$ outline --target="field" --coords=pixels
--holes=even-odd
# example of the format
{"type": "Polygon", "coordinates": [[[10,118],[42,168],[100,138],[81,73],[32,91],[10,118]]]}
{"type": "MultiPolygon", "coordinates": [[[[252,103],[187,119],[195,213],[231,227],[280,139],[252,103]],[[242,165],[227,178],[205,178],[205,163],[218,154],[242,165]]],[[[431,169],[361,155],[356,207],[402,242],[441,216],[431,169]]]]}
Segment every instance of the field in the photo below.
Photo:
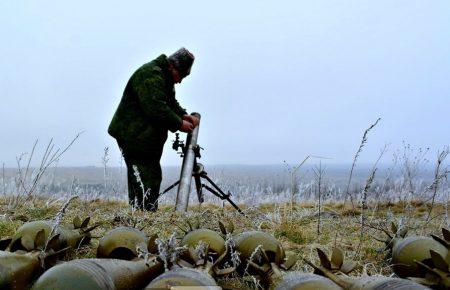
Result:
{"type": "MultiPolygon", "coordinates": [[[[94,237],[90,245],[76,250],[75,257],[95,257],[95,251],[98,240],[106,231],[122,225],[140,228],[149,235],[156,233],[160,239],[168,239],[174,232],[177,237],[182,237],[182,229],[187,227],[187,219],[193,224],[199,223],[203,227],[218,230],[218,220],[223,221],[226,225],[232,222],[235,227],[234,233],[255,229],[269,232],[281,241],[285,249],[294,251],[302,257],[318,263],[315,247],[319,247],[329,254],[333,247],[339,247],[346,251],[346,258],[354,260],[359,264],[355,276],[363,273],[373,275],[377,274],[390,275],[392,271],[385,259],[384,244],[375,240],[373,236],[382,239],[386,237],[380,229],[388,229],[391,222],[410,228],[410,234],[427,235],[432,233],[439,234],[440,228],[446,225],[446,213],[444,207],[435,204],[433,211],[433,218],[427,222],[426,217],[431,205],[415,201],[408,204],[402,202],[373,204],[363,211],[361,207],[352,208],[351,206],[340,203],[324,203],[319,216],[316,204],[306,203],[261,205],[250,207],[244,206],[245,216],[241,216],[229,207],[224,208],[212,205],[193,206],[187,215],[174,213],[172,206],[163,206],[158,213],[134,211],[123,201],[86,200],[74,199],[68,206],[62,220],[62,224],[69,224],[76,215],[83,217],[90,216],[93,223],[101,225],[92,233],[94,237]],[[361,226],[361,214],[365,215],[365,226],[361,226]]],[[[6,198],[1,198],[0,203],[1,216],[0,223],[0,231],[3,237],[12,235],[17,227],[27,221],[43,219],[54,219],[63,204],[62,201],[51,202],[47,199],[35,198],[28,206],[10,210],[6,198]]],[[[251,279],[244,279],[235,277],[220,281],[221,285],[229,288],[258,289],[258,283],[251,279]]],[[[311,268],[300,259],[293,268],[295,269],[310,272],[311,268]]]]}
{"type": "MultiPolygon", "coordinates": [[[[232,198],[243,210],[246,215],[241,215],[228,205],[210,194],[205,195],[205,204],[198,204],[195,192],[191,193],[189,213],[181,214],[174,211],[175,189],[160,198],[161,207],[157,213],[144,212],[131,208],[127,203],[125,168],[109,167],[105,162],[104,167],[65,168],[49,167],[44,170],[37,168],[4,168],[2,174],[3,195],[0,199],[0,238],[12,236],[16,229],[25,222],[43,219],[60,220],[61,224],[70,224],[75,217],[91,217],[91,223],[99,226],[92,232],[93,238],[90,244],[79,248],[66,259],[95,257],[99,239],[109,230],[121,226],[129,226],[141,229],[148,235],[157,234],[161,241],[166,241],[172,237],[179,241],[190,224],[219,231],[219,220],[228,226],[233,225],[235,234],[250,230],[260,230],[275,236],[282,244],[285,250],[295,252],[299,258],[292,270],[312,272],[305,259],[318,265],[317,247],[329,254],[335,246],[344,250],[346,259],[355,261],[358,266],[352,275],[393,275],[384,242],[393,224],[400,229],[407,229],[409,235],[440,235],[441,228],[449,225],[448,201],[450,192],[447,176],[449,172],[444,163],[448,150],[443,151],[434,165],[427,160],[422,152],[406,148],[406,152],[391,165],[330,165],[321,164],[304,166],[298,170],[288,164],[277,166],[212,166],[207,169],[211,178],[227,192],[233,192],[232,198]]],[[[261,284],[251,276],[243,277],[233,274],[219,280],[219,285],[229,289],[262,289],[261,284]]],[[[176,167],[165,167],[162,189],[177,180],[180,169],[176,167]]]]}

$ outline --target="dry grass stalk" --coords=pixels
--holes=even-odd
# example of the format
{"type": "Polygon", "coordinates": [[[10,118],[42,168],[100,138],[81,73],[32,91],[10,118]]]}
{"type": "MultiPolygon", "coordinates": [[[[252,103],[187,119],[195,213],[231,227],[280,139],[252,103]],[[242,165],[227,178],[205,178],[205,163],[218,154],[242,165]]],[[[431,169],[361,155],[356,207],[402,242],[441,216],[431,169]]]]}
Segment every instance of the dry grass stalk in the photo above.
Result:
{"type": "Polygon", "coordinates": [[[293,209],[294,199],[298,188],[297,181],[295,177],[297,172],[300,168],[311,156],[309,154],[301,163],[294,167],[290,167],[286,162],[286,164],[288,167],[288,171],[290,174],[290,178],[291,194],[290,205],[292,211],[293,209]]]}
{"type": "Polygon", "coordinates": [[[290,201],[290,210],[293,211],[295,196],[298,192],[298,181],[296,177],[296,175],[299,169],[305,164],[307,160],[311,158],[324,159],[331,159],[331,158],[319,156],[308,155],[303,161],[296,166],[294,167],[290,166],[286,161],[282,161],[286,164],[287,170],[290,175],[290,194],[291,192],[290,201]]]}
{"type": "MultiPolygon", "coordinates": [[[[380,161],[384,155],[388,150],[388,144],[385,144],[383,148],[380,151],[380,153],[376,161],[371,170],[371,172],[367,181],[364,189],[362,193],[362,203],[363,205],[361,214],[363,214],[364,210],[368,208],[366,207],[367,203],[367,194],[370,187],[374,180],[375,173],[377,169],[377,167],[380,161]],[[369,187],[367,187],[368,183],[368,182],[371,178],[372,176],[372,180],[370,182],[369,187]]],[[[376,204],[372,213],[372,217],[374,216],[375,212],[379,205],[379,200],[378,198],[376,204]]]]}
{"type": "Polygon", "coordinates": [[[450,152],[450,151],[449,147],[445,147],[442,151],[438,152],[438,155],[435,168],[434,175],[434,179],[430,187],[433,192],[431,200],[431,204],[427,215],[426,221],[427,223],[430,219],[431,215],[435,202],[436,196],[442,180],[447,178],[450,172],[447,167],[443,170],[441,170],[442,163],[444,162],[450,152]]]}
{"type": "Polygon", "coordinates": [[[6,188],[5,173],[5,165],[3,162],[2,167],[2,181],[3,191],[3,195],[6,196],[6,188]]]}
{"type": "Polygon", "coordinates": [[[360,253],[364,238],[364,231],[366,218],[365,217],[365,211],[367,208],[367,195],[370,188],[374,180],[377,169],[378,168],[374,167],[371,172],[368,179],[367,180],[363,191],[362,194],[363,195],[361,207],[361,213],[360,217],[361,217],[360,223],[361,221],[360,234],[360,239],[358,247],[358,254],[360,253]]]}
{"type": "Polygon", "coordinates": [[[103,170],[104,184],[104,190],[106,193],[107,189],[107,183],[108,179],[107,172],[107,168],[110,157],[109,156],[109,147],[105,147],[104,149],[104,153],[102,157],[103,170]]]}
{"type": "Polygon", "coordinates": [[[56,229],[60,224],[63,218],[67,208],[69,206],[70,202],[76,198],[78,198],[78,196],[72,196],[65,202],[57,214],[55,218],[55,221],[52,227],[52,229],[49,235],[44,248],[43,251],[45,253],[48,243],[55,232],[56,229]]]}
{"type": "Polygon", "coordinates": [[[350,192],[350,186],[353,173],[356,163],[357,160],[363,148],[367,142],[367,136],[370,131],[371,130],[376,126],[381,119],[382,118],[378,118],[377,120],[366,129],[364,133],[359,147],[354,157],[348,180],[346,191],[345,202],[350,195],[350,199],[352,206],[353,210],[355,208],[353,199],[353,195],[350,192]]]}
{"type": "Polygon", "coordinates": [[[320,237],[321,220],[321,216],[322,212],[321,213],[322,201],[322,186],[323,180],[324,170],[322,167],[321,162],[319,162],[319,166],[314,169],[314,173],[317,185],[318,206],[318,210],[317,229],[317,236],[320,237]]]}
{"type": "Polygon", "coordinates": [[[65,152],[67,152],[70,148],[80,136],[83,132],[79,132],[63,150],[59,149],[61,148],[55,149],[52,138],[47,145],[38,167],[32,170],[31,169],[31,163],[34,156],[35,150],[39,140],[36,140],[32,148],[31,154],[29,155],[27,164],[24,170],[21,166],[21,161],[24,155],[23,154],[16,158],[18,168],[17,183],[17,194],[11,197],[8,203],[11,208],[16,208],[20,205],[24,204],[23,202],[31,199],[47,169],[50,166],[59,160],[65,152]]]}

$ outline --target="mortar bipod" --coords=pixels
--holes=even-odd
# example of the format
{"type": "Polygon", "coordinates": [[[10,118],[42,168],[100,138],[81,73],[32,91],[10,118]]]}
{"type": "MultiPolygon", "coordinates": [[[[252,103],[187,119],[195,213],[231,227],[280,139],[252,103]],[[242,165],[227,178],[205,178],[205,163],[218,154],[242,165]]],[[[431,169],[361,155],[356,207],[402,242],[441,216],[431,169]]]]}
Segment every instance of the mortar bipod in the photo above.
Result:
{"type": "MultiPolygon", "coordinates": [[[[193,162],[192,177],[194,177],[199,204],[204,202],[203,188],[210,192],[221,199],[229,202],[239,213],[244,214],[240,208],[231,200],[231,194],[228,190],[228,193],[224,193],[222,189],[210,179],[205,170],[203,165],[197,162],[197,158],[201,158],[200,151],[203,148],[196,144],[189,147],[193,152],[194,158],[193,162]],[[206,180],[209,184],[209,185],[202,183],[202,179],[206,180]]],[[[179,135],[180,134],[176,133],[176,138],[173,142],[172,148],[180,154],[183,159],[186,158],[187,146],[184,142],[179,139],[179,135]],[[181,152],[178,152],[178,149],[181,149],[181,152]]],[[[166,193],[175,187],[180,184],[181,178],[168,187],[161,193],[158,195],[160,196],[166,193]]],[[[189,134],[187,143],[190,144],[190,134],[189,134]]],[[[185,162],[182,163],[185,165],[185,162]]]]}
{"type": "Polygon", "coordinates": [[[195,161],[194,166],[194,170],[193,175],[195,182],[198,199],[200,203],[204,203],[203,188],[204,188],[216,196],[223,200],[227,200],[239,213],[244,214],[240,208],[231,200],[231,194],[228,190],[228,194],[224,193],[221,188],[214,183],[209,177],[202,164],[195,161]],[[206,184],[202,183],[202,178],[209,182],[212,187],[211,187],[206,184]]]}

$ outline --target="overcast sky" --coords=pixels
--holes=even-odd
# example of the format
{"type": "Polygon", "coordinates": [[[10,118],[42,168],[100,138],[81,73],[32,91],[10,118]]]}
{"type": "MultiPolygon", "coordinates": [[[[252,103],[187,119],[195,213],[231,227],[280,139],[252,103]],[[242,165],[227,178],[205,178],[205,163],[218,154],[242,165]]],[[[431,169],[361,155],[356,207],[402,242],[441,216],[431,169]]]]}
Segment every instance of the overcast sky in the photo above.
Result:
{"type": "MultiPolygon", "coordinates": [[[[361,156],[361,162],[374,162],[384,143],[390,143],[392,150],[399,148],[404,140],[416,147],[429,147],[433,157],[437,150],[450,143],[450,1],[381,0],[373,1],[354,0],[272,1],[126,1],[27,1],[5,0],[0,2],[0,141],[0,162],[14,167],[16,155],[30,151],[35,139],[39,138],[38,157],[47,141],[53,137],[57,146],[65,146],[79,130],[85,132],[62,159],[60,165],[100,165],[103,147],[111,147],[111,165],[118,165],[119,153],[116,143],[107,133],[107,127],[119,102],[126,82],[135,69],[163,53],[170,54],[183,45],[196,55],[191,75],[176,87],[178,100],[189,111],[200,111],[202,115],[199,141],[204,148],[203,159],[208,164],[280,164],[285,160],[295,163],[310,154],[327,156],[337,163],[351,162],[364,130],[380,116],[381,121],[369,135],[368,143],[361,156]]],[[[180,160],[168,143],[163,158],[163,165],[178,165],[180,160]]]]}

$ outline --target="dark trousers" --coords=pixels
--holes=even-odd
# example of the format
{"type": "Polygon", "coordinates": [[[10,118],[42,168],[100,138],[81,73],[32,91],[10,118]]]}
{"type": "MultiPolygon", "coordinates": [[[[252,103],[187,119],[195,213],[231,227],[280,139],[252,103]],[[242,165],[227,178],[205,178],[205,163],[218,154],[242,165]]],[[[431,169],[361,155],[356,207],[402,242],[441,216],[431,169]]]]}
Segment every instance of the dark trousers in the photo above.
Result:
{"type": "Polygon", "coordinates": [[[127,147],[119,142],[119,146],[121,149],[127,168],[128,189],[129,203],[132,206],[139,209],[150,211],[156,211],[158,207],[158,200],[162,176],[162,172],[160,164],[160,160],[161,156],[143,156],[134,152],[130,152],[127,147]]]}

